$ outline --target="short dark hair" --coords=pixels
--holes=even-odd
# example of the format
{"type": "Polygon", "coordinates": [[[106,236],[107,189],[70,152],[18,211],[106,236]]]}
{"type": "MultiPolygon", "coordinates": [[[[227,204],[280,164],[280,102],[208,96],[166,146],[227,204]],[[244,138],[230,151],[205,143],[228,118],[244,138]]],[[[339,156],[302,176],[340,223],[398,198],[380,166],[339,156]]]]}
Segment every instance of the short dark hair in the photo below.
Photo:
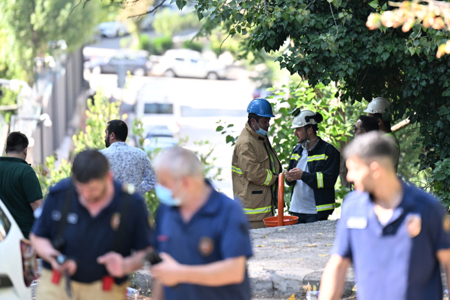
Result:
{"type": "Polygon", "coordinates": [[[257,115],[253,113],[249,113],[248,116],[248,124],[251,125],[251,119],[255,119],[257,123],[258,121],[259,123],[259,121],[262,117],[257,115]]]}
{"type": "Polygon", "coordinates": [[[6,149],[5,148],[6,153],[14,152],[15,153],[20,153],[26,149],[28,147],[29,143],[28,139],[25,134],[24,134],[20,132],[11,132],[8,136],[7,138],[6,149]]]}
{"type": "Polygon", "coordinates": [[[377,119],[381,120],[386,128],[389,129],[391,128],[391,115],[387,113],[381,114],[382,113],[377,113],[372,115],[377,119]]]}
{"type": "Polygon", "coordinates": [[[77,154],[74,160],[72,167],[72,176],[75,181],[82,183],[86,183],[94,179],[103,179],[107,174],[109,170],[109,165],[108,161],[105,156],[98,151],[89,149],[91,150],[85,150],[77,154]]]}
{"type": "Polygon", "coordinates": [[[378,131],[374,131],[358,136],[350,142],[344,150],[344,156],[347,160],[349,157],[356,156],[362,159],[367,160],[372,160],[381,157],[388,158],[392,160],[392,166],[394,166],[394,161],[398,151],[393,139],[385,134],[378,131]]]}
{"type": "Polygon", "coordinates": [[[117,140],[121,141],[125,141],[127,137],[128,133],[128,128],[125,122],[121,120],[115,119],[117,120],[112,120],[108,122],[108,124],[107,128],[108,134],[114,133],[116,137],[117,140]]]}
{"type": "Polygon", "coordinates": [[[378,131],[379,129],[378,121],[377,118],[365,115],[362,115],[357,119],[361,120],[361,131],[365,131],[367,132],[374,131],[378,131]]]}

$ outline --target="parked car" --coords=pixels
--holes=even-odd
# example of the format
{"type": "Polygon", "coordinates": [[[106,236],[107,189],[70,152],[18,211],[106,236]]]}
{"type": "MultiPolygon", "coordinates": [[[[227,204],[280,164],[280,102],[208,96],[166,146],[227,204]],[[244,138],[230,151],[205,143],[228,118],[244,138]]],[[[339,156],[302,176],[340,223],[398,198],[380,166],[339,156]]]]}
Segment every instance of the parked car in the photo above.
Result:
{"type": "Polygon", "coordinates": [[[181,115],[181,109],[179,105],[173,102],[170,96],[170,89],[174,89],[169,81],[161,79],[143,85],[143,86],[139,91],[137,95],[135,107],[135,115],[137,119],[141,120],[144,128],[144,134],[148,134],[148,128],[152,126],[166,125],[173,134],[177,135],[180,130],[179,120],[181,115]]]}
{"type": "Polygon", "coordinates": [[[174,146],[178,144],[178,140],[174,136],[171,130],[165,125],[153,125],[143,129],[148,132],[147,133],[143,143],[143,146],[146,151],[153,151],[157,149],[166,149],[174,146]]]}
{"type": "Polygon", "coordinates": [[[110,38],[119,37],[128,34],[128,30],[125,24],[121,22],[117,21],[113,21],[111,22],[107,22],[101,23],[98,27],[102,36],[105,37],[110,38]]]}
{"type": "Polygon", "coordinates": [[[32,300],[32,295],[31,282],[37,278],[37,267],[36,254],[29,241],[25,239],[20,229],[6,207],[0,199],[0,299],[17,300],[32,300]]]}
{"type": "Polygon", "coordinates": [[[151,73],[156,76],[177,77],[185,77],[204,78],[214,80],[226,78],[227,72],[226,67],[218,61],[212,62],[206,60],[202,58],[200,52],[187,49],[172,49],[174,50],[169,50],[161,57],[160,57],[158,62],[154,64],[151,73]]]}
{"type": "Polygon", "coordinates": [[[87,66],[91,72],[95,74],[106,73],[117,73],[122,64],[126,72],[130,71],[133,75],[138,76],[143,76],[148,74],[152,67],[152,63],[146,57],[135,55],[128,55],[120,54],[113,57],[101,58],[95,58],[88,62],[87,66]]]}

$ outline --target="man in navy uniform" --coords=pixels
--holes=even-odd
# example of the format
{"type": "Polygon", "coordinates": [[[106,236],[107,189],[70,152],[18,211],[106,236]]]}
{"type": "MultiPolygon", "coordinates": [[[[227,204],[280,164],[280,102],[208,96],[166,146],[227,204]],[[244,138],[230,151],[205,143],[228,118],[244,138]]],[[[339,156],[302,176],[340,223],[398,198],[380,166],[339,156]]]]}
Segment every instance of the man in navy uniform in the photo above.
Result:
{"type": "Polygon", "coordinates": [[[228,300],[250,300],[251,296],[249,280],[246,268],[247,259],[252,256],[248,222],[239,201],[235,201],[216,191],[204,178],[202,165],[194,153],[179,147],[175,147],[168,150],[158,157],[155,165],[158,176],[158,182],[154,190],[162,203],[156,215],[156,247],[163,261],[153,266],[150,270],[155,279],[153,299],[180,300],[197,300],[201,299],[228,300]]]}
{"type": "Polygon", "coordinates": [[[147,209],[141,196],[133,192],[133,186],[114,181],[106,158],[96,150],[87,150],[78,154],[73,162],[72,178],[64,179],[51,189],[44,205],[42,213],[33,226],[31,237],[32,244],[44,262],[36,298],[48,300],[73,299],[123,299],[128,284],[127,275],[142,267],[142,262],[151,243],[151,231],[149,226],[147,209]],[[65,258],[61,260],[61,253],[65,258]]]}
{"type": "Polygon", "coordinates": [[[450,220],[443,207],[435,198],[421,190],[400,180],[396,175],[395,164],[397,148],[392,139],[379,132],[373,131],[355,138],[345,149],[346,164],[348,169],[347,179],[353,182],[356,190],[349,194],[343,205],[342,217],[339,221],[332,254],[323,274],[319,300],[341,299],[347,267],[352,263],[354,268],[357,287],[357,296],[359,300],[426,300],[439,300],[443,299],[440,264],[447,274],[447,285],[450,286],[450,220]]]}

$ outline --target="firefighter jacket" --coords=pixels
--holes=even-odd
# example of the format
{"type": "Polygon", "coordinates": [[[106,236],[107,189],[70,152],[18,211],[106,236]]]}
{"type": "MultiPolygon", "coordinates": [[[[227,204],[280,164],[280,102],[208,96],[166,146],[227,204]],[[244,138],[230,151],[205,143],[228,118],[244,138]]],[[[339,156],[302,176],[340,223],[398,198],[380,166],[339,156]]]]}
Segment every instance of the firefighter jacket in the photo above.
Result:
{"type": "Polygon", "coordinates": [[[248,123],[247,123],[238,138],[234,150],[232,160],[232,172],[233,192],[235,196],[242,200],[244,211],[250,221],[260,221],[267,217],[273,216],[273,208],[277,203],[277,189],[278,175],[282,170],[280,162],[267,137],[261,136],[254,132],[248,123]]]}
{"type": "MultiPolygon", "coordinates": [[[[334,187],[340,172],[340,153],[335,147],[319,138],[317,143],[308,153],[307,166],[308,164],[308,172],[303,172],[301,180],[313,189],[317,212],[327,212],[331,214],[335,207],[335,191],[334,187]]],[[[304,149],[298,144],[294,149],[291,155],[289,164],[288,171],[296,167],[304,149]]],[[[292,196],[294,187],[297,181],[286,181],[292,188],[291,198],[292,196]]]]}

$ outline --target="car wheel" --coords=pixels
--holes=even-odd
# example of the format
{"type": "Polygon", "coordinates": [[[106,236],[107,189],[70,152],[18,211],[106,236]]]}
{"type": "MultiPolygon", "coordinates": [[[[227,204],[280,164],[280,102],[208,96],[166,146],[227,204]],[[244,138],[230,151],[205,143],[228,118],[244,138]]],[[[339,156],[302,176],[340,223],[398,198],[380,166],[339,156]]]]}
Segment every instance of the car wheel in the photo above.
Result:
{"type": "Polygon", "coordinates": [[[219,78],[218,74],[214,72],[209,72],[206,77],[206,79],[211,80],[218,80],[219,78]]]}
{"type": "Polygon", "coordinates": [[[99,66],[97,66],[92,69],[92,74],[97,74],[95,75],[101,74],[101,67],[99,66]]]}
{"type": "Polygon", "coordinates": [[[134,70],[133,73],[134,76],[144,76],[145,74],[145,70],[142,68],[138,68],[134,70]]]}
{"type": "Polygon", "coordinates": [[[176,75],[173,70],[169,70],[171,69],[167,70],[164,72],[164,76],[167,77],[172,77],[170,78],[176,77],[176,75]]]}

